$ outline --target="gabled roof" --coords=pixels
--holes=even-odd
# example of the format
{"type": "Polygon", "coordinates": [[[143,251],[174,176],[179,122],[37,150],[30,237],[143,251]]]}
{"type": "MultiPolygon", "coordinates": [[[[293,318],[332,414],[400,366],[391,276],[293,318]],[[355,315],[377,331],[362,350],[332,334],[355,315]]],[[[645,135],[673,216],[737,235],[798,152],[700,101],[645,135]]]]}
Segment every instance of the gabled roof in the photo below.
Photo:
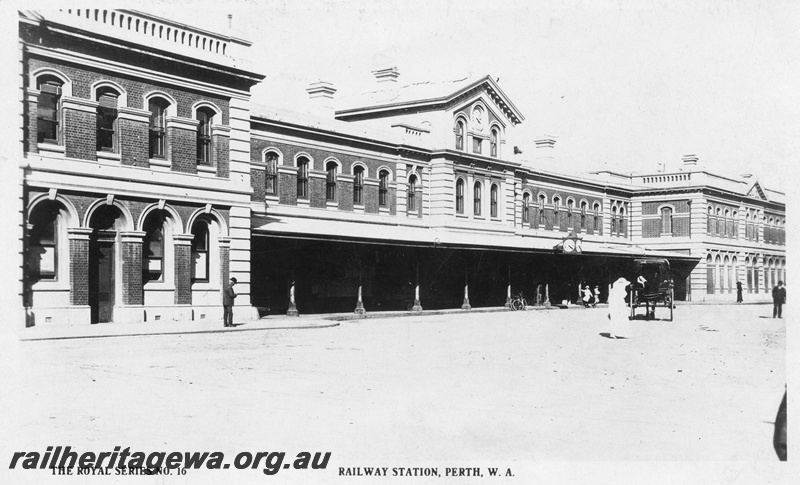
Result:
{"type": "Polygon", "coordinates": [[[766,195],[764,191],[758,181],[754,181],[747,190],[746,195],[750,197],[762,200],[769,200],[766,195]]]}
{"type": "Polygon", "coordinates": [[[340,103],[340,109],[336,109],[336,117],[342,119],[374,114],[384,115],[390,112],[400,110],[426,108],[432,109],[445,107],[472,91],[485,90],[507,118],[514,124],[521,123],[525,118],[499,86],[493,78],[488,75],[477,79],[469,77],[453,81],[439,82],[424,82],[401,86],[395,89],[387,89],[370,92],[342,99],[340,103]]]}

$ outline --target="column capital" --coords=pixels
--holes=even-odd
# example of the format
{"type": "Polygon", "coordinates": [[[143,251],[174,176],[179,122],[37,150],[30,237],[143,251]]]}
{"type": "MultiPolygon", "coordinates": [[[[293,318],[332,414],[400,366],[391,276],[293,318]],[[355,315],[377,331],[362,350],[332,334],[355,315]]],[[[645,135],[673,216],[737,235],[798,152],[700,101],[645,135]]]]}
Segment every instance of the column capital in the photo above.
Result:
{"type": "Polygon", "coordinates": [[[122,242],[136,242],[140,243],[144,241],[143,240],[146,234],[144,231],[127,231],[123,232],[120,232],[120,235],[122,242]]]}
{"type": "Polygon", "coordinates": [[[175,245],[191,245],[194,238],[194,234],[174,234],[172,237],[175,245]]]}
{"type": "Polygon", "coordinates": [[[88,228],[67,228],[68,236],[69,240],[89,240],[90,237],[94,229],[88,228]]]}

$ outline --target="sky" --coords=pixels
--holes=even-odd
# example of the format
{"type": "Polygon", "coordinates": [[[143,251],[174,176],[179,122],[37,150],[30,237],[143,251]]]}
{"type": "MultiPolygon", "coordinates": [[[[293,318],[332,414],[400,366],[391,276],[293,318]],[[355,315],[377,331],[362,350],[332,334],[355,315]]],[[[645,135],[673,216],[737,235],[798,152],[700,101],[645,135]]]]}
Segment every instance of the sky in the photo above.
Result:
{"type": "Polygon", "coordinates": [[[499,85],[526,118],[515,130],[513,144],[532,154],[535,140],[547,135],[556,139],[556,162],[572,171],[616,170],[627,171],[655,170],[660,162],[677,169],[684,154],[698,155],[701,167],[734,176],[749,172],[770,188],[786,191],[785,174],[800,152],[800,90],[798,24],[800,9],[795,2],[779,0],[666,2],[509,0],[505,1],[446,0],[326,1],[283,0],[252,1],[219,0],[215,2],[160,0],[129,7],[219,32],[228,32],[253,42],[249,55],[252,68],[268,77],[253,90],[255,102],[282,107],[300,107],[307,97],[305,87],[319,79],[333,83],[342,97],[374,88],[373,70],[397,66],[402,83],[459,79],[467,75],[499,77],[499,85]],[[233,14],[230,31],[227,16],[233,14]]]}

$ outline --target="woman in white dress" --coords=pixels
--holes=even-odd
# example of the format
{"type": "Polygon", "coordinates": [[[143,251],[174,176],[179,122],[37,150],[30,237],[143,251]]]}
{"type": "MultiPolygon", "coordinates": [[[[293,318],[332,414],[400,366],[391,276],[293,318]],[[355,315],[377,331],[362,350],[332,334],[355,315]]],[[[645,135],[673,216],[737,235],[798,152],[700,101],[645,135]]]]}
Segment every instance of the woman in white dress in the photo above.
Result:
{"type": "Polygon", "coordinates": [[[610,285],[608,296],[608,306],[609,310],[608,317],[610,321],[610,337],[615,339],[625,335],[627,331],[629,316],[629,308],[624,300],[627,294],[626,288],[630,283],[626,278],[620,277],[610,285]]]}

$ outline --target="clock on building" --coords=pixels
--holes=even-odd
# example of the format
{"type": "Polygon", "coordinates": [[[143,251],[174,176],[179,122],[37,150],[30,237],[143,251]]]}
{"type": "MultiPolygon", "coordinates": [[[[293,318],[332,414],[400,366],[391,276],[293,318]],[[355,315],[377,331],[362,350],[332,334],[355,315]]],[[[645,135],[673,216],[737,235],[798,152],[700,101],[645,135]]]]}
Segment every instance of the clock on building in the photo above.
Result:
{"type": "Polygon", "coordinates": [[[582,239],[575,234],[574,232],[570,232],[559,244],[554,247],[554,249],[559,250],[565,254],[580,254],[582,251],[582,239]]]}

